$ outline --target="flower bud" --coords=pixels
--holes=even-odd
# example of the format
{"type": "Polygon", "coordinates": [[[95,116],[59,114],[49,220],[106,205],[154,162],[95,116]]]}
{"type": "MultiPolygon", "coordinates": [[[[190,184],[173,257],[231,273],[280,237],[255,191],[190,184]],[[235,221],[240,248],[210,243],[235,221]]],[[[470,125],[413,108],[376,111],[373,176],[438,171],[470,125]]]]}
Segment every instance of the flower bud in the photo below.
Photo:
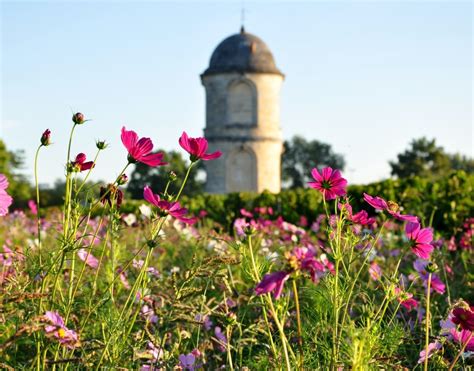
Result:
{"type": "Polygon", "coordinates": [[[436,263],[430,262],[429,262],[426,267],[426,271],[430,273],[435,273],[438,269],[438,267],[436,263]]]}
{"type": "Polygon", "coordinates": [[[155,248],[158,244],[155,240],[147,240],[147,246],[151,249],[155,248]]]}
{"type": "Polygon", "coordinates": [[[117,182],[119,186],[120,185],[125,185],[128,181],[128,176],[126,174],[122,174],[119,178],[117,182]]]}
{"type": "Polygon", "coordinates": [[[172,182],[176,180],[177,179],[177,175],[174,171],[170,171],[168,175],[168,178],[170,182],[172,182]]]}
{"type": "Polygon", "coordinates": [[[47,146],[51,144],[50,140],[51,132],[49,129],[46,129],[43,133],[41,137],[40,141],[43,146],[47,146]]]}
{"type": "Polygon", "coordinates": [[[99,141],[99,139],[96,143],[96,146],[99,150],[103,150],[108,147],[108,144],[104,141],[99,141]]]}
{"type": "Polygon", "coordinates": [[[85,121],[84,115],[82,113],[78,112],[73,115],[72,120],[75,124],[79,125],[84,123],[85,121]]]}

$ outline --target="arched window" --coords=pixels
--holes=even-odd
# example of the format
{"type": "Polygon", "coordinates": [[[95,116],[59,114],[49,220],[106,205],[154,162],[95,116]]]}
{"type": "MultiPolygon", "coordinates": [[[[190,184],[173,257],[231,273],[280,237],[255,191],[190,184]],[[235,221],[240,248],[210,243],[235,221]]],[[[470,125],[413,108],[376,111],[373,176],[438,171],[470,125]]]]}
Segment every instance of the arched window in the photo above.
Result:
{"type": "Polygon", "coordinates": [[[254,152],[249,148],[241,147],[231,152],[228,157],[226,163],[226,191],[230,192],[253,191],[257,191],[256,166],[256,157],[254,152]]]}
{"type": "Polygon", "coordinates": [[[256,125],[256,103],[255,90],[252,84],[245,80],[240,79],[235,81],[234,81],[229,85],[227,103],[227,124],[231,125],[235,124],[246,125],[256,125]]]}

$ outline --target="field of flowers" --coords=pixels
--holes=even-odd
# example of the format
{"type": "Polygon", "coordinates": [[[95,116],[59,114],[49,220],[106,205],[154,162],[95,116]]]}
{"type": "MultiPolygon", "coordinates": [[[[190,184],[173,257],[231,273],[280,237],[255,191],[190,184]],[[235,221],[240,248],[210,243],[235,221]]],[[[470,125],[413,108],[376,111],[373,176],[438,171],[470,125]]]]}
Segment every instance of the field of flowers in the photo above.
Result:
{"type": "MultiPolygon", "coordinates": [[[[375,194],[364,194],[363,199],[370,211],[356,210],[347,194],[347,183],[340,171],[331,169],[308,169],[315,180],[308,185],[320,196],[323,212],[312,221],[303,216],[298,223],[290,223],[270,206],[241,209],[231,231],[207,217],[208,209],[191,216],[181,198],[188,176],[198,161],[212,161],[221,156],[221,152],[207,153],[207,140],[182,134],[178,144],[189,154],[190,166],[183,180],[171,172],[168,181],[180,184],[177,194],[143,185],[143,200],[135,213],[122,212],[127,202],[123,189],[127,181],[125,171],[136,162],[160,167],[167,161],[161,153],[153,153],[153,142],[123,127],[120,137],[124,146],[123,168],[113,183],[103,185],[98,192],[86,183],[100,152],[106,149],[107,143],[98,141],[95,159],[88,162],[85,153],[71,154],[71,144],[87,122],[81,113],[74,114],[67,156],[65,201],[61,211],[42,208],[38,182],[42,169],[35,168],[37,198],[30,201],[28,210],[9,210],[12,200],[8,193],[8,179],[0,173],[0,368],[8,370],[27,369],[138,369],[145,370],[178,369],[187,370],[210,369],[360,370],[377,369],[469,369],[474,363],[474,289],[473,248],[474,218],[461,221],[456,235],[443,236],[431,227],[432,220],[412,214],[394,201],[386,200],[375,194]]],[[[51,144],[51,132],[47,129],[41,137],[36,158],[51,144]]]]}

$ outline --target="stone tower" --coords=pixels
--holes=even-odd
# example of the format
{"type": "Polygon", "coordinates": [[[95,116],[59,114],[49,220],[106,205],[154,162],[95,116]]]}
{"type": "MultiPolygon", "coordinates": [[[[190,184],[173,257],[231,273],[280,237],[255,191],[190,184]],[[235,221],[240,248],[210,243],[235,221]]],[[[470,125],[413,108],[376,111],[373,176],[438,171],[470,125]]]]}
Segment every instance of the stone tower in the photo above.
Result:
{"type": "Polygon", "coordinates": [[[280,108],[279,101],[280,89],[284,76],[276,66],[272,53],[264,42],[258,37],[248,33],[242,27],[241,32],[231,36],[222,41],[213,52],[209,66],[201,76],[201,80],[206,92],[206,127],[204,131],[209,144],[209,151],[221,150],[223,154],[221,158],[206,163],[207,174],[206,191],[212,193],[224,193],[246,191],[261,192],[265,190],[277,193],[281,188],[281,156],[283,147],[280,125],[280,108]]]}

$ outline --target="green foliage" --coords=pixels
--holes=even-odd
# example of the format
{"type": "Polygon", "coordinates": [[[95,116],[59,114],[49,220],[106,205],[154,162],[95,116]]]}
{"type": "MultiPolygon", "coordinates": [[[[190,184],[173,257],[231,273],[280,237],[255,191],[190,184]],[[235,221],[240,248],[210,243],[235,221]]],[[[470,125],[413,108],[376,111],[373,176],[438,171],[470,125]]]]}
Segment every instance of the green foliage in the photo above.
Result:
{"type": "MultiPolygon", "coordinates": [[[[128,184],[127,190],[133,199],[143,199],[143,187],[147,185],[157,192],[164,190],[170,179],[170,172],[173,171],[176,175],[178,179],[183,179],[187,169],[188,163],[179,152],[175,151],[166,152],[161,149],[156,152],[165,152],[165,161],[169,164],[165,166],[151,167],[142,163],[137,163],[128,184]]],[[[187,186],[184,190],[184,194],[189,195],[194,195],[202,192],[204,182],[200,178],[203,173],[198,171],[203,169],[203,162],[198,162],[195,166],[188,179],[187,186]]],[[[168,192],[176,195],[182,183],[174,181],[169,184],[168,192]]]]}
{"type": "Polygon", "coordinates": [[[391,174],[399,178],[407,178],[413,176],[417,176],[427,178],[434,178],[448,174],[451,170],[464,170],[471,174],[474,170],[474,160],[458,154],[450,154],[446,153],[443,147],[437,146],[435,139],[429,140],[424,137],[419,139],[415,139],[410,143],[410,147],[397,156],[397,161],[390,162],[391,170],[391,174]]]}
{"type": "MultiPolygon", "coordinates": [[[[440,178],[435,182],[419,177],[414,177],[406,179],[390,179],[367,185],[353,185],[348,188],[348,193],[355,210],[366,209],[371,215],[375,211],[363,201],[363,193],[380,196],[388,200],[392,200],[400,204],[405,212],[419,216],[425,225],[431,224],[437,231],[449,235],[455,233],[463,221],[474,214],[474,201],[471,196],[474,191],[474,174],[467,174],[463,171],[458,171],[447,176],[440,178]]],[[[235,219],[241,216],[240,212],[242,208],[251,211],[256,207],[271,206],[277,215],[281,215],[286,220],[293,223],[298,223],[303,215],[310,223],[324,212],[321,197],[319,193],[311,189],[301,189],[285,190],[278,194],[273,194],[265,191],[261,194],[243,193],[235,193],[227,195],[219,195],[201,194],[185,200],[183,204],[187,206],[192,212],[197,213],[202,210],[207,210],[209,218],[229,228],[235,219]]]]}
{"type": "Polygon", "coordinates": [[[342,155],[335,153],[330,145],[316,140],[308,141],[302,137],[298,136],[294,136],[290,141],[284,141],[284,153],[282,159],[282,176],[284,184],[289,188],[305,187],[307,182],[311,180],[308,170],[316,167],[321,168],[329,166],[343,170],[345,165],[345,161],[342,155]]]}

